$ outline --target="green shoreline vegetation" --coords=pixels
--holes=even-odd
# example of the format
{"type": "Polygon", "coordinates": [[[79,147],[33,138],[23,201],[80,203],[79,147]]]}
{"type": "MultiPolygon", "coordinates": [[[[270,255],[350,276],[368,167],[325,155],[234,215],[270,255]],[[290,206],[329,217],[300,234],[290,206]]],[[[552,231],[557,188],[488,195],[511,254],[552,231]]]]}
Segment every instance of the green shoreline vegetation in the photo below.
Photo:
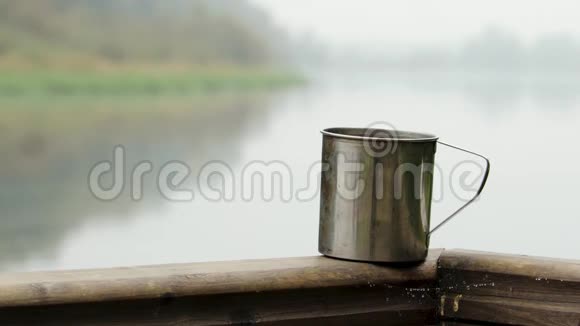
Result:
{"type": "Polygon", "coordinates": [[[288,66],[291,43],[285,32],[273,24],[269,16],[246,0],[203,0],[187,1],[175,0],[153,1],[129,0],[63,0],[23,1],[0,0],[0,97],[5,98],[86,96],[132,95],[137,96],[215,93],[219,91],[240,91],[279,88],[303,83],[304,79],[288,66]]]}
{"type": "Polygon", "coordinates": [[[300,75],[289,72],[264,69],[235,68],[231,69],[191,69],[186,68],[182,71],[157,69],[153,71],[143,70],[82,71],[50,70],[0,70],[0,96],[48,96],[94,95],[160,95],[210,93],[222,91],[244,91],[260,89],[272,89],[302,84],[305,80],[300,75]]]}

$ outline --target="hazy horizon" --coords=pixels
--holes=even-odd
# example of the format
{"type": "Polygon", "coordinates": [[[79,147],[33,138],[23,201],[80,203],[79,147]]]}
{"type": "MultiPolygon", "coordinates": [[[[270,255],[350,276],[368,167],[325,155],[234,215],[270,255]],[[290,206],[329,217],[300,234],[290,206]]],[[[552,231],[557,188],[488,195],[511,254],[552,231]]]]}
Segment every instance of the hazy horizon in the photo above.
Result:
{"type": "Polygon", "coordinates": [[[296,37],[301,38],[307,37],[321,41],[326,44],[339,47],[354,46],[376,46],[378,42],[386,44],[413,45],[453,45],[473,37],[491,27],[509,31],[526,45],[553,34],[565,34],[580,35],[580,26],[577,22],[577,13],[580,8],[580,3],[574,1],[560,0],[550,2],[549,11],[543,3],[532,3],[523,1],[497,2],[467,2],[459,0],[453,0],[442,2],[426,2],[415,0],[400,2],[374,0],[344,1],[319,0],[315,1],[299,0],[289,2],[281,0],[249,0],[271,15],[274,22],[296,37]]]}

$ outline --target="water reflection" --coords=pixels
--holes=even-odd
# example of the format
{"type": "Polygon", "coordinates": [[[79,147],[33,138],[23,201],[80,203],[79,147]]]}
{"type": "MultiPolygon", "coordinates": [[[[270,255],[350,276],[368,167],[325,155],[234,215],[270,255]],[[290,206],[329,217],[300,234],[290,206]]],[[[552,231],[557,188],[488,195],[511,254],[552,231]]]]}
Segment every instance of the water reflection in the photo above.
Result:
{"type": "Polygon", "coordinates": [[[40,101],[19,103],[3,101],[0,117],[1,124],[0,163],[0,269],[10,268],[12,264],[29,260],[52,261],[58,260],[58,248],[62,240],[72,231],[93,219],[103,220],[134,217],[135,210],[158,211],[163,202],[154,186],[153,177],[145,184],[144,199],[137,204],[129,199],[127,186],[124,194],[115,202],[102,202],[89,195],[87,177],[90,167],[97,162],[111,158],[113,146],[121,143],[127,151],[127,167],[133,166],[138,161],[149,160],[157,167],[171,160],[182,160],[194,169],[208,160],[218,158],[233,162],[239,155],[239,148],[248,130],[261,122],[268,113],[264,108],[269,98],[265,94],[233,96],[159,99],[154,98],[142,100],[62,99],[46,105],[40,101]]]}
{"type": "MultiPolygon", "coordinates": [[[[387,92],[398,91],[410,91],[425,93],[432,95],[442,94],[457,95],[458,91],[462,97],[480,106],[480,110],[492,113],[496,111],[513,110],[522,99],[528,99],[535,103],[547,106],[558,106],[559,110],[574,109],[580,95],[580,79],[577,74],[552,72],[543,74],[535,73],[530,74],[513,71],[500,71],[454,70],[438,70],[416,71],[383,68],[372,71],[360,70],[351,70],[347,72],[349,82],[352,87],[374,87],[380,84],[387,92]]],[[[332,74],[326,78],[342,80],[346,77],[342,74],[332,74]]]]}
{"type": "MultiPolygon", "coordinates": [[[[437,233],[432,242],[433,247],[463,248],[560,257],[577,258],[577,249],[569,244],[580,224],[575,215],[575,195],[580,172],[568,165],[580,157],[572,140],[579,139],[580,105],[576,95],[580,82],[574,77],[533,79],[519,74],[460,75],[420,73],[342,72],[316,73],[318,79],[306,87],[270,96],[220,97],[194,101],[181,99],[144,100],[133,108],[118,102],[91,104],[94,108],[82,108],[85,102],[69,103],[56,110],[43,111],[41,106],[1,111],[1,187],[0,270],[9,270],[99,267],[105,266],[304,255],[317,254],[318,202],[239,200],[229,203],[210,203],[198,197],[191,203],[173,203],[163,200],[155,189],[147,188],[141,203],[132,202],[127,194],[113,202],[100,202],[89,195],[86,183],[88,169],[96,162],[111,158],[113,147],[120,143],[126,147],[128,164],[151,159],[156,167],[170,160],[184,160],[195,170],[208,160],[221,159],[231,163],[234,169],[252,160],[282,160],[292,168],[296,188],[304,186],[310,165],[320,157],[320,129],[331,126],[364,126],[375,121],[388,121],[400,129],[432,132],[447,141],[488,155],[492,161],[492,173],[482,199],[437,233]]],[[[433,205],[434,224],[461,204],[447,192],[441,202],[433,205]]],[[[449,171],[463,157],[440,149],[436,159],[444,171],[449,171]]]]}

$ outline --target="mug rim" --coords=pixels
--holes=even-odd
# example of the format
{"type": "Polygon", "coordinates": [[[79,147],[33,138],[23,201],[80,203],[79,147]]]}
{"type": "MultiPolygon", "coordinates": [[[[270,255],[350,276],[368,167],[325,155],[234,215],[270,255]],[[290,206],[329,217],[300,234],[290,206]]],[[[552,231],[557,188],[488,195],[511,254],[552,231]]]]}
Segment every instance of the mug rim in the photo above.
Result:
{"type": "Polygon", "coordinates": [[[386,141],[409,142],[428,142],[437,141],[439,137],[432,134],[390,129],[372,128],[335,127],[330,128],[326,128],[320,131],[325,136],[354,140],[371,141],[386,141]],[[382,135],[378,136],[376,135],[382,133],[382,135]]]}

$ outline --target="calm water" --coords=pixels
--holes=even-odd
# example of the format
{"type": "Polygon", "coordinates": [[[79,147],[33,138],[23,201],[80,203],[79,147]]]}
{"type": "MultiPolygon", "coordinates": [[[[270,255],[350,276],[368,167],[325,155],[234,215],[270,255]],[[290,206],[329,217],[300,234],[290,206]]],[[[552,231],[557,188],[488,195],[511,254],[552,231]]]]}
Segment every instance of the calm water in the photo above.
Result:
{"type": "MultiPolygon", "coordinates": [[[[304,187],[308,181],[308,169],[319,159],[321,142],[320,129],[331,126],[366,126],[377,121],[386,121],[400,129],[436,133],[444,141],[486,154],[492,159],[492,171],[488,186],[480,200],[433,236],[432,247],[461,248],[580,259],[580,215],[577,208],[580,151],[576,142],[580,139],[580,82],[559,75],[541,81],[515,76],[464,75],[460,76],[414,75],[383,77],[378,74],[322,74],[307,87],[269,94],[256,94],[144,99],[65,99],[52,104],[42,100],[2,99],[0,117],[0,271],[99,267],[144,264],[310,255],[317,254],[318,200],[301,201],[295,198],[286,203],[277,196],[271,202],[257,198],[245,202],[237,192],[232,202],[210,202],[194,191],[194,200],[187,202],[172,202],[164,199],[153,183],[162,165],[173,160],[185,161],[193,172],[182,187],[194,189],[197,173],[206,162],[217,159],[227,162],[236,173],[253,160],[282,161],[291,168],[294,189],[304,187]],[[100,202],[91,195],[87,183],[89,169],[99,161],[111,160],[114,146],[124,145],[128,172],[138,161],[149,160],[153,165],[153,173],[146,175],[142,201],[132,201],[127,188],[116,201],[100,202]]],[[[456,163],[469,157],[441,147],[436,156],[442,175],[431,217],[435,224],[462,202],[451,190],[455,181],[448,176],[456,163]]]]}

